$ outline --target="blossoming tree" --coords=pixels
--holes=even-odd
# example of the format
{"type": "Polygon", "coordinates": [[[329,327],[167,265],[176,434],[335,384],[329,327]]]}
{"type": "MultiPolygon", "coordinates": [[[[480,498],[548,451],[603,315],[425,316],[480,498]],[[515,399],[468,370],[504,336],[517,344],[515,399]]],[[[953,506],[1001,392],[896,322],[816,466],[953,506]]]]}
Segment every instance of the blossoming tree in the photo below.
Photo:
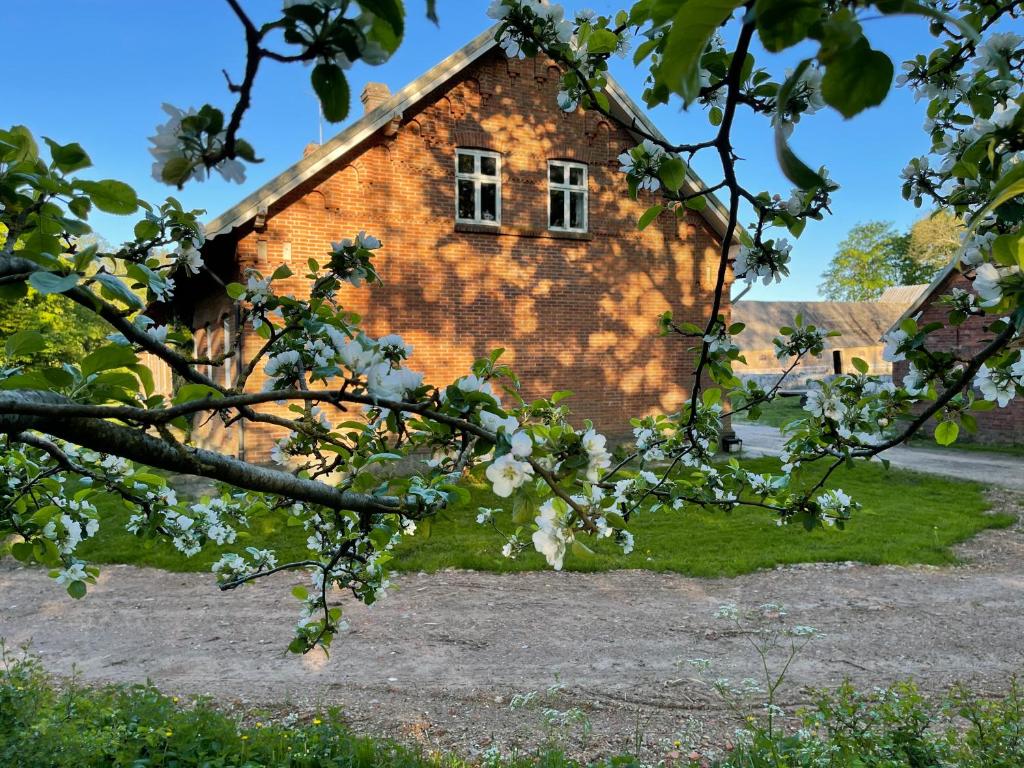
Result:
{"type": "MultiPolygon", "coordinates": [[[[569,415],[562,392],[528,404],[519,397],[516,376],[495,351],[454,382],[426,383],[405,365],[410,349],[397,335],[371,339],[339,302],[340,287],[378,281],[372,255],[384,245],[368,233],[340,233],[330,252],[308,263],[309,298],[300,300],[276,290],[287,268],[224,287],[265,342],[251,359],[237,361],[231,386],[202,373],[209,361],[191,354],[188,329],[159,325],[144,314],[147,301],[172,297],[176,275],[204,270],[202,214],[171,198],[160,204],[142,202],[127,183],[83,176],[91,162],[82,146],[45,140],[45,152],[22,125],[0,131],[0,292],[9,299],[34,291],[64,297],[109,325],[108,344],[60,367],[0,367],[0,465],[0,540],[15,559],[45,565],[73,597],[83,597],[98,571],[75,554],[82,539],[104,535],[104,518],[119,513],[138,536],[164,538],[189,556],[210,542],[230,546],[256,515],[277,514],[308,532],[308,558],[284,563],[258,543],[221,558],[212,568],[224,590],[284,569],[307,571],[309,583],[292,591],[301,604],[292,651],[328,645],[342,618],[333,594],[342,589],[370,603],[388,586],[388,563],[401,536],[427,528],[432,514],[465,494],[459,481],[479,467],[498,497],[510,499],[515,527],[495,540],[509,558],[531,545],[557,570],[568,556],[586,557],[588,540],[607,538],[631,552],[630,520],[637,511],[758,506],[784,523],[843,524],[857,504],[841,490],[824,490],[825,478],[845,462],[874,457],[933,421],[938,442],[951,443],[976,409],[1004,406],[1024,387],[1024,360],[1017,345],[1024,320],[1022,37],[1003,28],[1021,15],[1018,4],[981,0],[798,0],[642,0],[611,17],[583,13],[568,18],[559,6],[535,0],[493,0],[489,10],[509,55],[550,57],[562,67],[561,108],[597,110],[615,121],[604,90],[609,58],[635,48],[632,62],[648,71],[644,100],[706,110],[710,137],[679,145],[627,125],[642,140],[621,158],[623,195],[646,190],[661,196],[637,224],[703,207],[709,194],[724,195],[729,214],[711,316],[705,328],[661,317],[666,344],[688,345],[699,352],[686,403],[676,412],[634,419],[635,450],[614,463],[605,438],[569,415]],[[927,101],[925,150],[904,172],[903,193],[920,206],[927,200],[953,211],[966,222],[960,266],[974,275],[974,291],[947,295],[948,323],[982,322],[990,339],[978,354],[967,357],[932,342],[941,327],[908,320],[886,340],[887,357],[911,363],[909,377],[897,385],[866,374],[864,365],[811,391],[805,419],[790,425],[782,473],[760,475],[712,458],[726,410],[754,412],[773,398],[801,358],[820,354],[829,331],[793,321],[776,339],[781,374],[775,387],[742,386],[731,367],[741,354],[742,326],[726,324],[720,311],[731,263],[737,281],[777,283],[789,274],[789,239],[826,214],[837,183],[796,156],[787,142],[802,119],[829,107],[849,118],[881,101],[893,85],[893,62],[872,47],[861,18],[899,13],[919,15],[937,39],[937,49],[908,61],[896,82],[927,101]],[[271,423],[288,431],[274,452],[278,468],[261,467],[189,444],[193,418],[271,423]],[[779,166],[795,187],[786,195],[750,190],[742,182],[731,130],[740,109],[762,116],[774,134],[779,166]],[[133,239],[110,251],[80,245],[92,209],[137,218],[133,239]],[[781,75],[754,60],[754,38],[770,53],[807,41],[815,52],[781,75]],[[197,501],[179,499],[165,479],[167,472],[199,475],[219,484],[217,494],[197,501]],[[682,191],[687,167],[699,152],[716,156],[722,177],[697,191],[682,191]],[[156,394],[141,352],[160,357],[181,380],[171,400],[156,394]],[[433,457],[412,476],[387,479],[376,468],[413,455],[433,457]],[[262,392],[245,385],[260,366],[271,382],[262,392]],[[288,417],[263,413],[260,403],[289,402],[288,417]],[[743,243],[733,260],[728,249],[735,236],[743,243]]],[[[262,62],[307,63],[326,117],[340,121],[349,111],[348,66],[383,62],[402,40],[404,10],[399,0],[289,0],[278,18],[257,27],[236,0],[227,0],[242,24],[247,49],[243,78],[228,82],[233,108],[166,109],[168,120],[152,139],[155,178],[180,188],[215,171],[239,182],[257,153],[239,134],[262,62]],[[287,49],[270,45],[279,32],[287,49]]],[[[9,362],[40,347],[40,335],[28,330],[4,339],[9,362]]],[[[493,525],[493,509],[479,509],[477,521],[493,525]]]]}

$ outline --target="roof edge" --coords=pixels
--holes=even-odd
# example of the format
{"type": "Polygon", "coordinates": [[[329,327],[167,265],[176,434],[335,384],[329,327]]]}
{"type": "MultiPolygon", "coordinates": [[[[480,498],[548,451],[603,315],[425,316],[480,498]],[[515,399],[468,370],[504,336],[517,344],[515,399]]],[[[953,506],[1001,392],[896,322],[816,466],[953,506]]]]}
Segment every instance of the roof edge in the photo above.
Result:
{"type": "Polygon", "coordinates": [[[897,319],[886,332],[886,336],[899,327],[904,320],[914,315],[929,301],[940,286],[959,265],[961,255],[957,254],[950,261],[936,276],[931,282],[928,287],[897,319]]]}
{"type": "MultiPolygon", "coordinates": [[[[270,206],[351,150],[417,103],[427,95],[498,45],[495,35],[499,25],[495,24],[401,89],[380,105],[354,122],[316,150],[289,167],[236,204],[206,224],[208,240],[224,235],[256,218],[261,208],[270,206]]],[[[629,121],[661,140],[669,142],[643,110],[609,73],[607,77],[607,92],[629,121]]],[[[727,210],[713,193],[708,193],[708,207],[699,212],[721,238],[726,236],[729,218],[727,210]]],[[[706,187],[701,178],[688,166],[683,189],[690,194],[706,187]]],[[[739,242],[739,224],[733,238],[734,243],[739,242]]]]}

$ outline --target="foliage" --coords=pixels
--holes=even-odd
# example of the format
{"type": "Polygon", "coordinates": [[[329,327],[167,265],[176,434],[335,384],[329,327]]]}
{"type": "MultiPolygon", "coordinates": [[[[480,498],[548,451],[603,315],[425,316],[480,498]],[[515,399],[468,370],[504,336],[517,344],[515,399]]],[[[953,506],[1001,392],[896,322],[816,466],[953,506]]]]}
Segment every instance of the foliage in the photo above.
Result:
{"type": "MultiPolygon", "coordinates": [[[[732,576],[791,563],[856,561],[874,564],[951,564],[957,562],[949,547],[989,527],[1002,527],[1013,523],[1010,515],[992,513],[979,485],[884,468],[878,464],[837,469],[827,487],[842,487],[862,501],[861,524],[838,531],[830,528],[797,535],[753,507],[741,507],[729,512],[693,509],[680,517],[640,512],[630,526],[639,543],[636,552],[626,555],[607,538],[591,545],[594,554],[566,560],[566,570],[592,572],[639,567],[702,577],[732,576]]],[[[430,535],[407,537],[395,548],[392,569],[405,572],[435,572],[450,568],[507,573],[545,569],[546,561],[537,551],[525,550],[513,559],[501,556],[496,545],[505,542],[495,530],[515,529],[510,502],[494,496],[484,478],[476,474],[465,483],[470,499],[454,503],[432,520],[430,535]]],[[[165,541],[141,541],[123,529],[126,519],[111,515],[106,536],[91,538],[80,546],[81,557],[93,563],[123,563],[181,571],[206,571],[233,546],[209,546],[192,558],[187,557],[165,541]]],[[[288,525],[288,514],[269,511],[250,520],[249,537],[288,559],[300,559],[305,553],[308,534],[300,527],[288,525]]],[[[779,461],[766,458],[743,461],[746,469],[763,475],[779,472],[779,461]]]]}
{"type": "MultiPolygon", "coordinates": [[[[306,571],[309,585],[293,591],[301,606],[292,651],[328,645],[341,617],[335,589],[372,604],[386,589],[394,551],[404,536],[426,532],[437,513],[466,496],[465,479],[479,466],[497,496],[511,500],[513,518],[501,552],[515,558],[531,545],[556,570],[606,540],[628,554],[636,547],[630,526],[639,515],[754,506],[772,519],[811,530],[850,521],[860,504],[839,488],[825,488],[826,477],[849,461],[872,458],[933,421],[937,442],[948,444],[973,426],[972,410],[1007,406],[1024,385],[1024,359],[1013,343],[1024,325],[1023,165],[1021,161],[1023,39],[999,26],[1020,18],[1021,6],[967,0],[932,3],[805,1],[796,10],[772,0],[691,0],[683,4],[642,0],[614,15],[565,17],[562,7],[533,0],[493,0],[488,13],[500,22],[496,34],[509,56],[550,56],[563,67],[559,106],[599,111],[639,137],[638,146],[620,156],[623,194],[651,203],[638,224],[707,207],[726,221],[710,312],[703,326],[661,317],[662,333],[696,359],[687,400],[676,410],[632,420],[637,451],[614,465],[605,437],[568,412],[565,391],[524,403],[517,378],[496,349],[451,382],[428,383],[407,365],[411,350],[397,335],[369,338],[341,303],[340,288],[379,280],[372,259],[383,244],[367,232],[351,233],[301,268],[309,295],[280,288],[292,271],[284,265],[268,275],[252,271],[225,290],[238,307],[242,328],[264,342],[250,359],[234,361],[235,350],[204,361],[189,354],[186,333],[142,315],[144,305],[173,302],[177,282],[206,269],[202,215],[175,198],[148,204],[123,180],[89,178],[90,156],[80,145],[37,140],[24,125],[0,131],[0,295],[60,294],[114,327],[111,340],[83,358],[40,369],[4,368],[0,375],[0,430],[5,483],[0,485],[0,535],[18,560],[45,565],[74,598],[84,596],[97,571],[77,554],[80,542],[106,533],[105,520],[127,518],[128,530],[142,538],[164,538],[189,557],[212,545],[241,545],[212,565],[223,590],[287,568],[306,571]],[[767,390],[734,376],[744,325],[725,321],[729,279],[777,283],[790,273],[790,241],[829,212],[837,182],[796,156],[788,141],[799,124],[826,107],[848,118],[882,101],[891,89],[894,66],[867,35],[896,13],[920,15],[938,47],[907,62],[897,81],[927,100],[929,149],[903,172],[906,198],[949,210],[966,222],[961,263],[974,271],[973,291],[946,296],[949,325],[978,317],[986,335],[985,347],[971,357],[935,342],[944,324],[907,320],[887,340],[887,357],[909,362],[909,374],[899,387],[868,374],[866,365],[809,393],[805,418],[790,425],[781,473],[764,474],[712,461],[726,410],[753,412],[778,394],[785,378],[803,358],[820,354],[830,331],[795,321],[780,329],[775,349],[785,373],[767,390]],[[675,145],[612,109],[606,89],[609,56],[624,54],[636,39],[633,63],[647,72],[645,102],[706,109],[711,137],[675,145]],[[192,423],[208,419],[279,426],[286,434],[273,453],[280,466],[272,470],[189,445],[192,423]],[[786,195],[748,189],[741,181],[732,128],[739,109],[761,117],[774,137],[779,166],[795,187],[786,195]],[[266,510],[285,510],[308,539],[303,558],[287,562],[243,533],[266,510]],[[133,239],[112,250],[70,248],[94,210],[136,218],[133,239]],[[223,484],[206,503],[182,502],[155,469],[200,475],[223,484]],[[138,362],[143,351],[163,359],[181,381],[171,401],[154,392],[151,373],[138,362]],[[791,71],[774,71],[754,58],[756,39],[772,52],[801,45],[807,56],[791,71]],[[430,468],[407,481],[386,478],[376,470],[416,452],[433,454],[430,468]],[[717,158],[722,180],[703,185],[687,170],[698,152],[717,158]],[[234,382],[215,381],[203,371],[232,359],[234,382]],[[270,380],[263,392],[246,385],[259,366],[270,380]],[[258,406],[281,401],[288,410],[272,414],[258,406]],[[908,415],[907,429],[893,435],[888,426],[908,415]]],[[[245,77],[227,85],[236,102],[228,112],[206,103],[196,111],[167,106],[168,119],[151,139],[155,177],[178,187],[215,171],[238,182],[256,150],[237,135],[262,61],[314,63],[311,79],[329,119],[345,116],[349,102],[344,69],[355,60],[377,64],[395,50],[403,34],[404,5],[397,1],[289,0],[281,12],[258,27],[235,0],[228,0],[246,33],[245,77]],[[286,50],[270,49],[279,32],[286,50]]],[[[3,340],[11,358],[39,351],[42,337],[18,332],[3,340]]]]}
{"type": "MultiPolygon", "coordinates": [[[[502,757],[497,749],[486,752],[482,763],[420,751],[387,741],[351,735],[335,711],[312,716],[228,715],[204,699],[180,701],[148,685],[84,688],[74,681],[61,688],[55,687],[34,658],[5,651],[0,674],[0,762],[10,768],[105,768],[112,765],[145,765],[154,768],[314,768],[464,768],[481,763],[489,768],[584,768],[581,764],[565,758],[554,746],[535,755],[502,757]]],[[[742,727],[731,750],[700,758],[689,764],[695,768],[878,768],[913,766],[944,768],[1016,768],[1024,762],[1024,690],[1013,680],[1005,698],[983,698],[958,685],[943,697],[927,698],[910,682],[862,693],[847,683],[832,691],[816,692],[796,732],[774,725],[769,728],[749,682],[740,683],[740,702],[747,702],[742,727]]],[[[540,713],[553,737],[569,728],[588,728],[584,714],[578,710],[558,710],[546,705],[540,713]]],[[[634,756],[620,755],[593,766],[633,768],[642,764],[634,756]]],[[[523,695],[521,707],[539,706],[554,694],[551,688],[540,698],[523,695]]],[[[782,636],[805,642],[811,629],[795,627],[782,636]]],[[[729,687],[724,680],[712,684],[729,687]]]]}
{"type": "Polygon", "coordinates": [[[823,275],[819,290],[825,298],[835,301],[871,301],[877,299],[887,287],[929,283],[941,269],[948,265],[958,252],[963,224],[948,212],[940,211],[932,216],[918,220],[907,233],[898,233],[891,223],[874,221],[855,225],[841,243],[823,275]]]}
{"type": "Polygon", "coordinates": [[[836,252],[822,276],[823,281],[819,286],[819,291],[826,299],[834,301],[869,301],[877,299],[887,287],[904,284],[901,269],[908,260],[909,236],[898,234],[890,222],[869,222],[856,225],[840,243],[836,252]]]}

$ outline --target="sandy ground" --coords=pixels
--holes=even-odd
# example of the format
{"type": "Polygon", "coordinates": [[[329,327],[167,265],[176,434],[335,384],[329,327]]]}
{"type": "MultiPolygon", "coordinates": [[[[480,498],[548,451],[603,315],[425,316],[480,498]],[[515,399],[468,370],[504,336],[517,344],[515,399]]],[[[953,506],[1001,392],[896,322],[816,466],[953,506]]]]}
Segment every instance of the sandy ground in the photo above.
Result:
{"type": "MultiPolygon", "coordinates": [[[[285,575],[232,594],[219,594],[206,575],[172,574],[126,566],[105,568],[100,584],[80,603],[67,598],[38,570],[0,564],[0,635],[10,643],[29,642],[51,672],[69,674],[74,663],[86,683],[152,681],[167,692],[182,695],[208,694],[230,706],[264,705],[281,714],[338,706],[354,728],[472,755],[492,745],[504,750],[532,747],[544,733],[540,706],[510,711],[510,697],[561,682],[566,688],[550,703],[559,708],[579,707],[587,713],[594,731],[585,740],[577,726],[559,734],[575,754],[591,757],[631,749],[638,740],[646,757],[664,755],[684,730],[703,730],[704,744],[723,744],[735,725],[707,687],[673,662],[698,656],[715,660],[716,673],[736,678],[756,675],[756,660],[744,637],[711,616],[722,602],[751,606],[773,600],[789,606],[791,622],[815,626],[826,634],[810,644],[795,664],[782,699],[791,706],[806,701],[808,687],[831,686],[849,677],[861,686],[884,685],[912,675],[930,692],[962,680],[982,692],[999,693],[1024,664],[1024,534],[1016,529],[986,532],[959,549],[965,564],[951,569],[842,565],[789,567],[726,580],[710,580],[634,571],[599,574],[545,573],[507,575],[461,572],[401,576],[393,593],[372,609],[348,602],[351,629],[337,639],[330,658],[282,654],[297,609],[285,575]]],[[[1001,492],[994,496],[996,508],[1024,512],[1020,493],[1001,492]]]]}
{"type": "MultiPolygon", "coordinates": [[[[1024,491],[1024,458],[1008,454],[961,450],[954,448],[924,448],[897,446],[887,450],[881,454],[894,467],[959,479],[967,479],[988,484],[996,484],[1019,491],[1024,491]]],[[[737,436],[743,440],[743,451],[745,455],[761,455],[776,456],[781,455],[784,439],[777,427],[743,423],[737,420],[734,426],[737,436]]]]}

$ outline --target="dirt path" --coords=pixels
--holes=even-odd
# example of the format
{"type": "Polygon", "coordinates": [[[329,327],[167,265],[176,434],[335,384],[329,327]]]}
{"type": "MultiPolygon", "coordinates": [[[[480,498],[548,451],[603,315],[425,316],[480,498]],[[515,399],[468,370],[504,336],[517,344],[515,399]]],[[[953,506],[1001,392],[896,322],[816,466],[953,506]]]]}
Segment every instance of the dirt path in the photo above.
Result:
{"type": "MultiPolygon", "coordinates": [[[[957,479],[967,479],[988,484],[996,484],[1019,491],[1024,491],[1024,458],[1008,454],[940,448],[924,448],[897,446],[887,450],[880,455],[890,461],[892,466],[957,479]]],[[[737,434],[743,441],[743,452],[747,455],[779,456],[782,452],[784,437],[776,427],[743,423],[737,420],[735,428],[737,434]]]]}
{"type": "MultiPolygon", "coordinates": [[[[0,633],[9,643],[29,641],[51,671],[67,675],[75,662],[86,682],[152,680],[168,693],[209,694],[228,704],[266,705],[283,712],[330,706],[343,708],[355,728],[471,753],[488,746],[530,746],[541,731],[539,709],[509,711],[509,697],[560,681],[567,687],[555,705],[585,709],[594,726],[586,744],[570,734],[572,749],[591,756],[630,748],[639,729],[647,756],[662,756],[692,716],[704,723],[707,740],[720,742],[734,727],[711,695],[672,662],[697,656],[714,659],[718,673],[737,678],[755,675],[755,661],[744,638],[728,631],[711,613],[724,601],[752,605],[774,600],[788,605],[792,622],[818,627],[826,636],[812,643],[793,668],[787,702],[803,701],[803,687],[834,685],[848,676],[861,685],[885,684],[907,676],[917,676],[930,691],[961,679],[984,691],[1001,691],[1010,675],[1024,671],[1024,535],[1016,530],[986,532],[960,549],[967,565],[946,569],[848,565],[792,567],[725,580],[706,580],[636,571],[601,574],[543,573],[504,575],[464,572],[402,576],[392,594],[374,608],[349,605],[350,630],[337,640],[331,657],[282,655],[296,610],[284,576],[234,594],[219,595],[207,576],[166,573],[124,566],[106,568],[99,586],[81,603],[65,598],[40,571],[0,565],[0,633]]],[[[996,506],[1020,513],[1020,494],[1002,493],[996,506]]]]}

